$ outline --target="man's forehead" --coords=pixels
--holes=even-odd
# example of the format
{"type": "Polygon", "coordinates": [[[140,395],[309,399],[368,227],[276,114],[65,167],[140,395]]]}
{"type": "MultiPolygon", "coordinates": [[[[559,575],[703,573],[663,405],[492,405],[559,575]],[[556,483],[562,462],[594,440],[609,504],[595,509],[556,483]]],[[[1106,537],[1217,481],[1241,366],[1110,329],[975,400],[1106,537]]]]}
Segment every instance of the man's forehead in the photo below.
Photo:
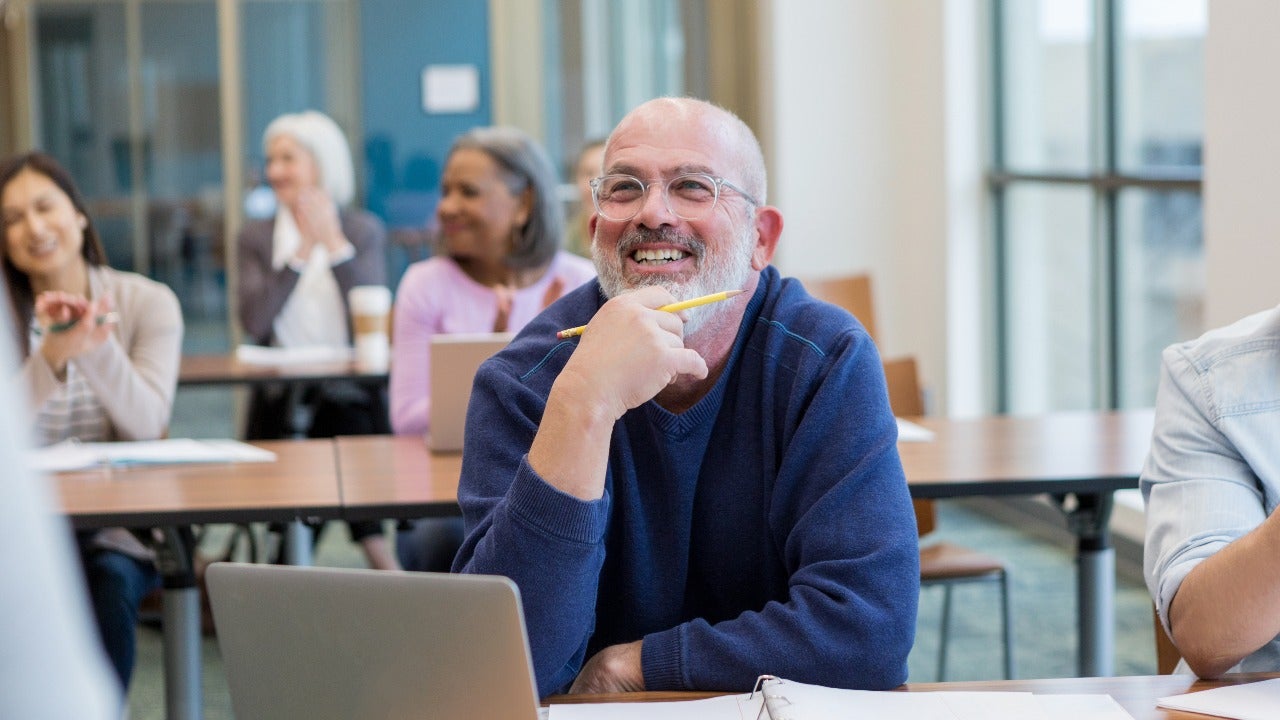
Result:
{"type": "Polygon", "coordinates": [[[718,174],[721,170],[708,162],[690,160],[686,156],[671,162],[661,162],[655,157],[650,156],[644,160],[629,159],[622,159],[606,164],[605,169],[609,174],[626,174],[638,176],[644,176],[655,172],[665,177],[672,177],[691,173],[718,174]]]}
{"type": "Polygon", "coordinates": [[[606,171],[634,174],[645,172],[660,172],[665,175],[699,172],[715,174],[722,172],[733,163],[734,152],[721,133],[713,131],[709,128],[686,125],[665,126],[646,124],[621,126],[610,142],[604,161],[606,171]]]}

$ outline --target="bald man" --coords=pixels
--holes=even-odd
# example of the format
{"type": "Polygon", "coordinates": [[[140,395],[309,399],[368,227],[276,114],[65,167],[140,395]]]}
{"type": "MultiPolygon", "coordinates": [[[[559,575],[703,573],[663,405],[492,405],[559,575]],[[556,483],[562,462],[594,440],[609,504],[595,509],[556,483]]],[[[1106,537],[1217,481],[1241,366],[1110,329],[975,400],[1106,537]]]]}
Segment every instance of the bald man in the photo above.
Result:
{"type": "Polygon", "coordinates": [[[896,432],[876,347],[850,314],[816,300],[769,265],[784,227],[780,210],[765,204],[766,176],[760,145],[744,123],[726,110],[698,100],[665,98],[644,103],[626,116],[607,140],[602,176],[594,181],[593,257],[600,277],[552,305],[477,374],[469,415],[459,496],[468,533],[454,570],[510,576],[520,586],[540,694],[680,689],[747,690],[763,672],[835,687],[885,689],[903,683],[915,626],[919,570],[914,516],[896,447],[896,432]],[[725,290],[742,290],[735,298],[675,314],[657,310],[668,303],[725,290]],[[579,338],[557,340],[557,330],[587,324],[579,338]]]}

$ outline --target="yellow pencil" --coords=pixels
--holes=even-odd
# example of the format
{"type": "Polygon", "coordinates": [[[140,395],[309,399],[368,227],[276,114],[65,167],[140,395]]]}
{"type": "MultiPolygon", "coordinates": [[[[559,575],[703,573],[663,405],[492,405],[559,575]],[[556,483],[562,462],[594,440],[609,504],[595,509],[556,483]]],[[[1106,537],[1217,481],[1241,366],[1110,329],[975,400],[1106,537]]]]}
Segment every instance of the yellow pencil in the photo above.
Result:
{"type": "MultiPolygon", "coordinates": [[[[659,307],[658,310],[673,313],[725,300],[741,294],[744,290],[730,290],[715,293],[659,307]]],[[[579,336],[585,331],[586,325],[563,330],[558,332],[556,337],[563,339],[579,336]]]]}

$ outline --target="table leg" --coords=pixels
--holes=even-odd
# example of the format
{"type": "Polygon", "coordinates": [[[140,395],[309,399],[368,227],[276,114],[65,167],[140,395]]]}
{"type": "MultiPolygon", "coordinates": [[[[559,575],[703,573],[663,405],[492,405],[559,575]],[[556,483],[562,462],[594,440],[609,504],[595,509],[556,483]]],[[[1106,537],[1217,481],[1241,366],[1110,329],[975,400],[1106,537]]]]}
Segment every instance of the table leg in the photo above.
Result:
{"type": "Polygon", "coordinates": [[[302,383],[290,383],[285,390],[286,396],[285,415],[287,423],[287,431],[291,439],[305,439],[312,420],[310,408],[303,401],[306,385],[302,383]]]}
{"type": "Polygon", "coordinates": [[[312,566],[312,529],[299,518],[287,523],[285,530],[285,562],[290,565],[305,566],[312,566]]]}
{"type": "Polygon", "coordinates": [[[168,718],[187,719],[197,719],[202,716],[200,599],[198,589],[194,587],[164,589],[163,610],[164,633],[163,638],[163,650],[166,684],[166,706],[168,718]]]}
{"type": "Polygon", "coordinates": [[[158,565],[163,577],[163,651],[165,674],[166,717],[172,720],[200,720],[203,711],[202,687],[200,601],[192,564],[194,538],[189,528],[168,527],[161,530],[163,540],[156,548],[158,565]]]}
{"type": "Polygon", "coordinates": [[[1060,498],[1069,526],[1077,536],[1078,672],[1081,677],[1101,677],[1114,675],[1115,641],[1115,553],[1110,541],[1109,522],[1113,501],[1112,492],[1077,495],[1074,507],[1068,509],[1065,501],[1060,498]]]}

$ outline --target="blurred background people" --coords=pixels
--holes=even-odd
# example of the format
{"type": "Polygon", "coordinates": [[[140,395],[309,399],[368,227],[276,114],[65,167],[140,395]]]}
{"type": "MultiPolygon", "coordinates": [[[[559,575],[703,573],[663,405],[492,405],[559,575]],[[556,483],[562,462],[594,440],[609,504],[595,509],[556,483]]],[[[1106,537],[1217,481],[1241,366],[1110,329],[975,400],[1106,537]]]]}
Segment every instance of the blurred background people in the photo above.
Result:
{"type": "Polygon", "coordinates": [[[595,210],[590,181],[601,175],[606,138],[598,138],[587,142],[580,151],[575,166],[574,182],[578,193],[577,213],[570,221],[566,236],[566,250],[587,258],[591,258],[591,241],[589,222],[595,214],[595,210]]]}
{"type": "MultiPolygon", "coordinates": [[[[111,269],[81,196],[69,174],[53,158],[36,152],[13,157],[0,165],[0,210],[4,231],[2,262],[13,319],[13,340],[23,360],[18,378],[30,396],[34,443],[48,445],[73,438],[83,441],[148,440],[163,437],[168,426],[180,359],[183,323],[178,300],[168,287],[136,274],[111,269]]],[[[133,668],[138,605],[143,596],[160,585],[152,551],[131,532],[119,527],[76,534],[101,637],[122,686],[126,688],[133,668]]]]}
{"type": "MultiPolygon", "coordinates": [[[[349,207],[354,196],[355,180],[349,145],[335,121],[320,112],[307,111],[275,118],[264,131],[265,174],[277,201],[274,217],[246,223],[239,237],[239,316],[247,337],[255,343],[283,347],[322,347],[345,348],[351,345],[351,322],[347,304],[351,287],[386,284],[385,227],[374,215],[349,207]]],[[[254,390],[245,434],[247,439],[285,438],[296,424],[295,410],[310,414],[304,432],[311,437],[390,432],[382,390],[350,382],[331,382],[309,388],[299,407],[280,387],[254,390]]],[[[350,524],[353,538],[361,543],[371,567],[395,569],[395,559],[377,521],[350,524]]]]}
{"type": "MultiPolygon", "coordinates": [[[[440,236],[435,256],[409,266],[397,290],[393,326],[394,345],[390,387],[391,423],[395,433],[421,435],[429,432],[429,338],[439,333],[516,332],[552,302],[595,276],[592,262],[563,251],[563,213],[557,199],[555,170],[544,150],[522,131],[502,126],[473,129],[455,141],[446,159],[437,214],[440,236]]],[[[406,569],[447,571],[462,535],[460,519],[419,521],[411,531],[402,531],[397,544],[400,559],[406,569]]]]}

